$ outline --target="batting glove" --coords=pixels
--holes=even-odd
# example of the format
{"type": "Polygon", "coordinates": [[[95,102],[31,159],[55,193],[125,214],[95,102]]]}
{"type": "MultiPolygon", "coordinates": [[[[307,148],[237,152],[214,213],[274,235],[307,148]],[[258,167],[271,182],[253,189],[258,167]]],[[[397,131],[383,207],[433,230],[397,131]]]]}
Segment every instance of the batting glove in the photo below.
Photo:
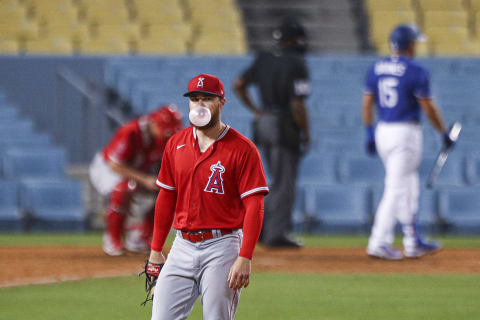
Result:
{"type": "Polygon", "coordinates": [[[449,135],[447,131],[443,136],[443,144],[445,149],[449,149],[453,147],[455,145],[455,141],[452,140],[449,135]]]}
{"type": "Polygon", "coordinates": [[[375,127],[373,126],[368,126],[370,127],[366,127],[366,134],[367,138],[366,147],[366,151],[368,155],[375,156],[377,153],[375,139],[375,133],[374,135],[375,127]]]}

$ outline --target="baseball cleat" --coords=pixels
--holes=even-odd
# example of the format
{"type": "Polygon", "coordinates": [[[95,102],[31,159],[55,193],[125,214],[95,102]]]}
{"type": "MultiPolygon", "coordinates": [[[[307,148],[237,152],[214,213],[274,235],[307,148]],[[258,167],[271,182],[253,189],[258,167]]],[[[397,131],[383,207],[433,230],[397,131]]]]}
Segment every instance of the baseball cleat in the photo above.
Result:
{"type": "Polygon", "coordinates": [[[402,260],[403,256],[402,252],[389,246],[378,246],[380,247],[372,248],[368,247],[366,251],[369,257],[375,258],[387,260],[402,260]]]}
{"type": "Polygon", "coordinates": [[[125,250],[123,246],[123,245],[116,243],[115,242],[110,235],[106,234],[104,234],[102,239],[103,241],[103,247],[102,245],[103,250],[107,255],[112,256],[120,256],[124,254],[125,254],[125,250]]]}
{"type": "Polygon", "coordinates": [[[437,242],[425,242],[418,238],[417,243],[417,244],[414,248],[409,250],[405,250],[405,257],[410,258],[419,258],[426,255],[430,255],[435,253],[441,250],[442,246],[437,242]]]}

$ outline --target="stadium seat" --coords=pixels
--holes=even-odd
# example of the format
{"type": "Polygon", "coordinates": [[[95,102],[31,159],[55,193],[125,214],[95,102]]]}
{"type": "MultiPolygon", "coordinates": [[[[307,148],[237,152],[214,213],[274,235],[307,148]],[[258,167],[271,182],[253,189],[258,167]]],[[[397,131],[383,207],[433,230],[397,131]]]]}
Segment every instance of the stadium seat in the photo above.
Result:
{"type": "Polygon", "coordinates": [[[5,122],[5,120],[11,120],[18,119],[19,115],[18,109],[13,107],[7,106],[2,106],[0,102],[0,123],[3,122],[5,122]]]}
{"type": "Polygon", "coordinates": [[[85,21],[89,24],[128,24],[130,21],[130,15],[127,8],[122,4],[125,2],[111,1],[98,1],[82,0],[81,15],[85,21]]]}
{"type": "Polygon", "coordinates": [[[124,55],[129,53],[130,49],[127,41],[123,40],[119,38],[111,38],[113,39],[101,40],[88,40],[84,42],[81,42],[80,47],[80,53],[87,55],[100,55],[109,54],[124,55]]]}
{"type": "Polygon", "coordinates": [[[360,231],[364,231],[369,221],[367,214],[370,210],[370,192],[368,188],[357,186],[356,187],[343,185],[323,186],[316,185],[311,187],[311,191],[305,190],[305,207],[307,214],[311,215],[321,222],[322,229],[325,231],[343,230],[360,231]]]}
{"type": "Polygon", "coordinates": [[[305,183],[328,184],[333,184],[337,183],[337,157],[333,155],[316,154],[312,152],[302,159],[300,163],[297,181],[301,184],[305,183]]]}
{"type": "Polygon", "coordinates": [[[70,39],[58,37],[58,38],[45,39],[39,40],[34,40],[26,42],[26,53],[31,54],[72,54],[74,51],[73,43],[70,39]]]}
{"type": "Polygon", "coordinates": [[[14,231],[21,230],[22,226],[22,217],[21,212],[18,206],[18,199],[17,184],[13,182],[8,182],[0,180],[0,231],[14,231]]]}
{"type": "Polygon", "coordinates": [[[356,154],[363,155],[365,152],[364,141],[358,137],[352,136],[351,139],[346,139],[340,136],[332,136],[318,137],[318,138],[314,135],[312,138],[312,146],[313,150],[317,151],[324,154],[329,154],[327,153],[336,154],[356,154]]]}
{"type": "Polygon", "coordinates": [[[463,0],[417,0],[419,5],[420,9],[425,10],[443,10],[447,11],[451,10],[452,11],[457,10],[459,11],[464,10],[463,4],[463,0]]]}
{"type": "Polygon", "coordinates": [[[371,157],[347,156],[345,155],[340,158],[338,171],[339,177],[339,181],[344,184],[360,184],[367,185],[382,184],[385,177],[385,171],[379,157],[369,158],[371,157]]]}
{"type": "Polygon", "coordinates": [[[423,29],[426,33],[430,28],[441,27],[468,27],[468,17],[467,12],[463,11],[424,11],[424,25],[423,29]]]}
{"type": "Polygon", "coordinates": [[[246,54],[247,50],[247,46],[242,37],[234,37],[232,38],[225,34],[220,34],[212,35],[208,34],[208,35],[196,39],[193,45],[193,53],[199,55],[205,54],[208,55],[214,54],[237,55],[242,55],[246,54]]]}
{"type": "Polygon", "coordinates": [[[33,122],[29,120],[19,119],[15,119],[14,121],[10,120],[6,120],[0,121],[0,138],[8,136],[12,137],[29,136],[35,135],[33,122]]]}
{"type": "Polygon", "coordinates": [[[164,39],[166,40],[157,41],[149,39],[140,39],[136,42],[136,46],[135,50],[136,54],[141,55],[156,55],[160,54],[167,55],[183,55],[187,53],[188,49],[187,42],[181,39],[177,38],[164,39]]]}
{"type": "Polygon", "coordinates": [[[471,185],[480,185],[480,155],[475,155],[467,157],[466,164],[466,179],[468,184],[471,185]]]}
{"type": "Polygon", "coordinates": [[[367,10],[371,12],[377,10],[383,11],[390,10],[399,10],[397,11],[405,10],[409,10],[413,9],[412,6],[412,1],[410,0],[397,0],[393,1],[389,0],[367,0],[366,2],[365,0],[367,10]]]}
{"type": "Polygon", "coordinates": [[[13,39],[0,39],[0,54],[10,54],[15,55],[13,54],[18,54],[20,50],[20,47],[18,41],[13,39]]]}
{"type": "Polygon", "coordinates": [[[457,231],[474,231],[478,232],[480,229],[480,215],[478,214],[480,206],[480,187],[472,187],[468,188],[444,188],[440,190],[439,197],[439,207],[441,216],[443,217],[453,224],[457,231]]]}
{"type": "Polygon", "coordinates": [[[43,150],[48,147],[53,147],[53,143],[51,137],[45,134],[36,134],[30,137],[12,137],[8,136],[0,138],[0,157],[2,157],[5,152],[10,149],[33,150],[43,150]]]}
{"type": "Polygon", "coordinates": [[[146,0],[148,1],[142,0],[138,1],[135,1],[135,21],[143,26],[156,25],[170,26],[172,25],[183,24],[185,20],[183,17],[184,15],[179,1],[170,1],[146,0]]]}
{"type": "Polygon", "coordinates": [[[140,37],[140,26],[136,24],[130,23],[124,23],[122,24],[102,24],[96,25],[91,27],[92,38],[98,40],[107,41],[112,38],[121,39],[125,41],[137,41],[140,37]]]}
{"type": "Polygon", "coordinates": [[[82,185],[79,181],[63,180],[51,180],[49,181],[25,182],[20,185],[20,206],[26,213],[30,220],[30,224],[29,229],[34,230],[85,230],[86,216],[83,197],[82,185]]]}
{"type": "Polygon", "coordinates": [[[10,149],[6,150],[3,156],[3,172],[5,179],[12,181],[35,180],[42,180],[56,178],[64,178],[66,167],[66,157],[64,149],[52,148],[45,148],[41,150],[34,150],[10,149]]]}
{"type": "Polygon", "coordinates": [[[475,12],[476,12],[480,11],[480,0],[469,0],[470,6],[471,9],[475,12]]]}
{"type": "Polygon", "coordinates": [[[417,23],[417,18],[415,12],[412,10],[408,10],[396,11],[398,10],[382,11],[379,10],[370,12],[369,16],[370,20],[370,37],[372,38],[372,42],[376,44],[376,45],[380,45],[384,43],[388,43],[389,36],[394,27],[399,24],[404,23],[417,23]]]}

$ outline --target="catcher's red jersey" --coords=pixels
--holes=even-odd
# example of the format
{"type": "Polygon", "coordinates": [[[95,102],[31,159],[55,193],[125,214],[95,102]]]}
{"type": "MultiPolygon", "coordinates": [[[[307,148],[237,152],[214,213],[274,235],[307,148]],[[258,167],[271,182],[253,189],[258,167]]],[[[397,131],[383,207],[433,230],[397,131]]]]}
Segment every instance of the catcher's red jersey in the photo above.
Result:
{"type": "Polygon", "coordinates": [[[226,229],[242,228],[245,211],[241,199],[253,194],[260,193],[267,194],[269,190],[267,185],[264,171],[258,151],[254,144],[235,130],[227,126],[219,137],[205,152],[201,153],[196,139],[196,131],[194,127],[189,127],[177,133],[168,141],[162,161],[162,166],[157,179],[157,186],[172,191],[177,191],[177,200],[173,228],[183,230],[193,230],[227,228],[226,229]]]}
{"type": "Polygon", "coordinates": [[[161,140],[159,139],[152,139],[147,127],[148,117],[142,117],[126,124],[117,131],[109,144],[103,150],[103,155],[105,159],[121,164],[125,164],[131,166],[136,169],[146,172],[153,170],[158,169],[163,153],[163,148],[166,143],[166,139],[161,140]]]}

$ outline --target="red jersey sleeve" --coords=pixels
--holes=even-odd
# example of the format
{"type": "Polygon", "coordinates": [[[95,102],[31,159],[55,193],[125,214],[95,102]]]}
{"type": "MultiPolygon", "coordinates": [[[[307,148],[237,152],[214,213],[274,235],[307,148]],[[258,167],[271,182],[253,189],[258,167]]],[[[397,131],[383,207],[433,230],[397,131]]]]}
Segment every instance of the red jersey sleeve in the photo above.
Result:
{"type": "Polygon", "coordinates": [[[174,152],[172,148],[172,142],[171,144],[172,138],[167,143],[162,159],[160,172],[159,172],[156,183],[160,188],[171,191],[175,191],[176,189],[174,170],[174,152]]]}
{"type": "Polygon", "coordinates": [[[117,132],[109,144],[104,150],[104,155],[107,160],[112,161],[116,163],[122,164],[127,162],[131,158],[134,151],[133,148],[134,143],[132,143],[133,138],[131,132],[124,127],[117,132]]]}
{"type": "Polygon", "coordinates": [[[267,184],[264,170],[259,153],[256,147],[252,143],[244,154],[241,163],[241,168],[239,172],[238,182],[238,188],[241,199],[254,194],[261,193],[265,195],[268,194],[269,190],[267,184]]]}

